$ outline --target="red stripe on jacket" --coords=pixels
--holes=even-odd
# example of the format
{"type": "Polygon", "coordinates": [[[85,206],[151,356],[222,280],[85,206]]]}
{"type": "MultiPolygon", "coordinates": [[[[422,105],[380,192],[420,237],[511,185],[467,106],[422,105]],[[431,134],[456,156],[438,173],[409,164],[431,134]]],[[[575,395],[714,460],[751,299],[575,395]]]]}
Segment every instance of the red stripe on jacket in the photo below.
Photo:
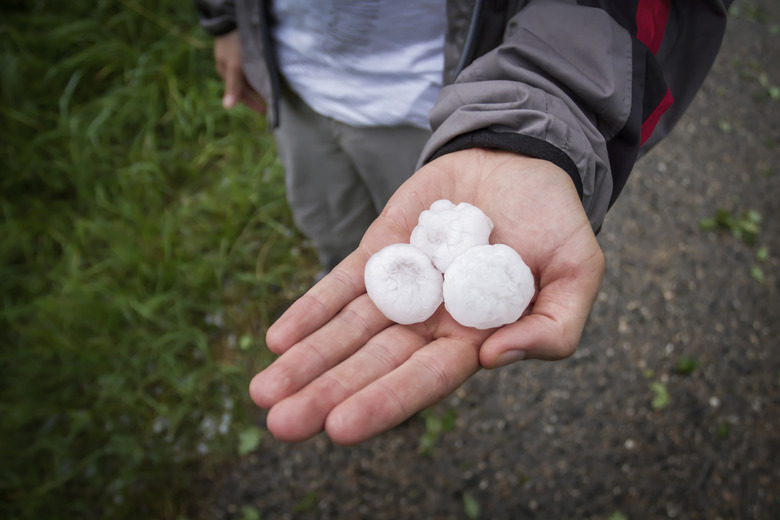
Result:
{"type": "Polygon", "coordinates": [[[652,133],[661,117],[672,104],[673,102],[673,98],[671,93],[668,89],[664,97],[654,110],[642,123],[640,137],[640,144],[644,144],[652,133]]]}
{"type": "MultiPolygon", "coordinates": [[[[653,54],[657,53],[662,43],[670,8],[670,0],[638,0],[636,17],[637,27],[637,37],[653,54]]],[[[641,127],[640,144],[644,144],[651,135],[662,115],[673,104],[673,97],[669,89],[653,111],[643,122],[641,127]]]]}
{"type": "Polygon", "coordinates": [[[662,42],[670,7],[670,0],[638,0],[636,17],[637,27],[637,38],[655,55],[658,51],[662,42]]]}

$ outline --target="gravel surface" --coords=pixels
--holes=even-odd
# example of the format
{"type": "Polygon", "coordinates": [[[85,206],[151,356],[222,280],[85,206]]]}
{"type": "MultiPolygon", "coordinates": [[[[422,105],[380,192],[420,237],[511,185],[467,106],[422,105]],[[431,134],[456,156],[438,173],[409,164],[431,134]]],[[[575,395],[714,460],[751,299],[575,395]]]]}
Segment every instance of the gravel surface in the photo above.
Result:
{"type": "Polygon", "coordinates": [[[780,91],[771,88],[780,85],[780,4],[766,0],[737,2],[722,53],[689,112],[670,137],[639,163],[626,189],[608,218],[599,238],[607,259],[607,275],[576,355],[560,363],[526,362],[495,371],[483,371],[437,406],[376,439],[352,448],[335,446],[323,435],[297,445],[280,444],[268,434],[257,451],[226,470],[213,487],[215,495],[201,509],[203,519],[248,519],[259,511],[262,519],[579,519],[780,519],[780,302],[778,295],[780,268],[780,91]],[[699,220],[714,216],[719,208],[738,218],[751,209],[763,217],[755,245],[749,245],[726,230],[704,231],[699,220]]]}

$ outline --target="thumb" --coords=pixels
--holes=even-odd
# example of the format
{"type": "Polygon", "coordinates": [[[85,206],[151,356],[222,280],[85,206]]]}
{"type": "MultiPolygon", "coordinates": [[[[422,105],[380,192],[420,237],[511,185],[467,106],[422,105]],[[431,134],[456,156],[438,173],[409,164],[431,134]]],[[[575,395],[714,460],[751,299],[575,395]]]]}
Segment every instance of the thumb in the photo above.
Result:
{"type": "Polygon", "coordinates": [[[480,364],[486,368],[496,368],[504,366],[526,359],[558,360],[570,356],[576,349],[583,327],[574,326],[567,330],[561,322],[541,314],[531,314],[512,324],[501,328],[485,341],[480,351],[480,364]]]}
{"type": "Polygon", "coordinates": [[[601,283],[603,271],[596,270],[592,275],[577,279],[563,278],[552,282],[541,290],[531,312],[516,322],[499,329],[485,341],[480,351],[480,364],[486,368],[497,368],[525,359],[558,360],[568,357],[574,353],[579,343],[582,332],[601,283]]]}
{"type": "Polygon", "coordinates": [[[226,71],[225,78],[225,90],[222,102],[224,108],[229,109],[233,107],[238,101],[241,94],[242,82],[242,73],[240,69],[236,68],[230,68],[226,71]]]}
{"type": "Polygon", "coordinates": [[[225,94],[222,98],[222,106],[226,108],[233,108],[238,100],[239,91],[236,87],[236,83],[226,79],[225,82],[225,94]]]}

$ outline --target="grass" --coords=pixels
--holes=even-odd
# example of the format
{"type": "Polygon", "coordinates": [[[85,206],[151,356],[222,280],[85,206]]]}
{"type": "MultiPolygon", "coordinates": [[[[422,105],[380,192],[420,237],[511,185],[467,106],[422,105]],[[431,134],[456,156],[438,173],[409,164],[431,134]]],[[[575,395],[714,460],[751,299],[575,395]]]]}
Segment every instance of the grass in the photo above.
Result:
{"type": "Polygon", "coordinates": [[[0,518],[183,518],[189,486],[208,468],[254,446],[261,438],[254,429],[246,389],[249,377],[270,360],[263,344],[263,331],[282,304],[298,292],[313,269],[312,257],[293,227],[284,199],[283,174],[263,122],[243,108],[227,114],[220,105],[221,83],[214,73],[210,39],[197,28],[197,16],[189,2],[138,0],[104,0],[89,4],[40,0],[7,2],[0,26],[0,111],[2,118],[0,197],[0,429],[0,518]]]}

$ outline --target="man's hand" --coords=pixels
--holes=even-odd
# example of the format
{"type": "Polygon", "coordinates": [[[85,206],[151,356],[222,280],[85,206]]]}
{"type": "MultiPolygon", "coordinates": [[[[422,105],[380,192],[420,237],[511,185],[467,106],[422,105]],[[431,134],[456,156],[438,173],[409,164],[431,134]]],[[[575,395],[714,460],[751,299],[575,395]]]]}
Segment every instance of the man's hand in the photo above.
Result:
{"type": "Polygon", "coordinates": [[[266,423],[275,437],[285,441],[305,440],[323,430],[338,444],[355,444],[393,427],[420,410],[442,399],[480,369],[498,367],[523,359],[559,360],[574,353],[603,276],[604,259],[570,177],[552,163],[508,153],[473,149],[445,155],[422,168],[399,189],[364,236],[359,248],[291,307],[267,332],[268,347],[280,357],[251,381],[250,394],[259,407],[270,409],[266,423]],[[496,329],[482,331],[461,326],[452,319],[442,305],[427,322],[406,326],[392,323],[379,312],[365,293],[363,271],[369,256],[390,243],[407,242],[421,212],[443,197],[457,203],[466,201],[482,209],[496,224],[490,242],[507,244],[519,252],[535,276],[538,292],[530,310],[518,321],[496,329]]]}
{"type": "Polygon", "coordinates": [[[241,48],[239,31],[235,30],[215,39],[214,48],[215,63],[218,72],[225,82],[225,92],[223,98],[223,106],[228,109],[233,107],[238,101],[251,109],[261,114],[266,114],[266,106],[262,98],[252,89],[243,73],[241,48]]]}

